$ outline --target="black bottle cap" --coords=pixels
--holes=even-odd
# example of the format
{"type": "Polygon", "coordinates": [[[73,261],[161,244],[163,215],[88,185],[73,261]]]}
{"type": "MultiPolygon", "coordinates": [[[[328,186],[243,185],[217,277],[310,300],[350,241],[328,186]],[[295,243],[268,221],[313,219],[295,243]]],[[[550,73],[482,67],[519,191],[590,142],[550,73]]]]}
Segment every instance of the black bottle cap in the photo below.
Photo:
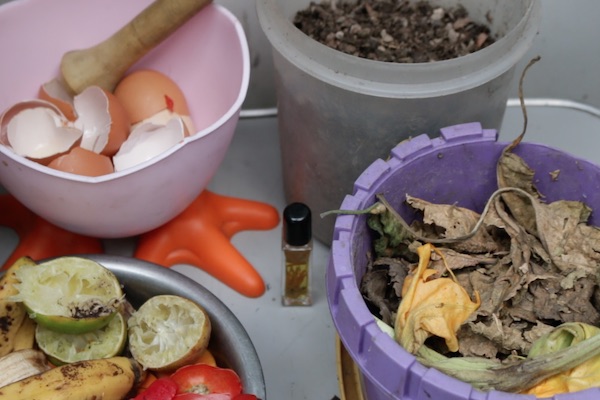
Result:
{"type": "Polygon", "coordinates": [[[283,212],[283,227],[284,239],[287,244],[294,246],[303,246],[310,242],[312,236],[311,225],[311,212],[309,207],[302,203],[296,202],[288,205],[283,212]]]}

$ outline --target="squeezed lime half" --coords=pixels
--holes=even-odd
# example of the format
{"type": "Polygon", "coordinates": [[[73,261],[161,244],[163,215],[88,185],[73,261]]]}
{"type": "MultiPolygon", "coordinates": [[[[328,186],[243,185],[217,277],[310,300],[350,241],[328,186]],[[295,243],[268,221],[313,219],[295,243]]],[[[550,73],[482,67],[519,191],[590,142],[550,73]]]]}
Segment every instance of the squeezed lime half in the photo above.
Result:
{"type": "Polygon", "coordinates": [[[159,371],[167,371],[172,370],[197,359],[208,347],[211,331],[211,322],[206,312],[201,306],[190,300],[179,296],[171,295],[157,295],[147,300],[128,320],[128,326],[129,348],[134,358],[146,368],[159,371]]]}
{"type": "Polygon", "coordinates": [[[109,269],[94,261],[80,257],[61,257],[43,263],[24,266],[18,270],[16,275],[19,282],[16,286],[18,293],[11,299],[23,302],[31,317],[40,325],[57,332],[72,334],[77,334],[94,331],[107,325],[116,314],[123,300],[123,294],[121,286],[117,278],[109,269]]]}
{"type": "Polygon", "coordinates": [[[121,354],[127,341],[127,326],[124,318],[121,313],[117,312],[107,325],[97,330],[79,334],[70,334],[53,331],[41,325],[37,325],[35,336],[37,345],[48,357],[51,362],[56,365],[60,365],[80,361],[113,357],[121,354]]]}

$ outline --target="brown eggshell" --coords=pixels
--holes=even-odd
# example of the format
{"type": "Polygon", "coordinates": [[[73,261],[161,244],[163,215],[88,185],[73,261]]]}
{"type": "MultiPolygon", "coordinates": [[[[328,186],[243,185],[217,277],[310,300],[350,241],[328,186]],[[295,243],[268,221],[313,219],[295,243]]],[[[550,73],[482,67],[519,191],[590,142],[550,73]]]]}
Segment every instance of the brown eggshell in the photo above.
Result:
{"type": "Polygon", "coordinates": [[[144,69],[133,72],[123,78],[116,87],[114,91],[115,96],[119,99],[129,116],[132,124],[135,124],[152,116],[166,109],[183,116],[189,116],[189,109],[184,95],[176,83],[168,76],[160,72],[153,70],[144,69]]]}
{"type": "Polygon", "coordinates": [[[73,96],[64,89],[57,80],[54,80],[41,85],[38,94],[39,99],[50,102],[60,110],[68,120],[73,121],[77,118],[73,106],[73,96]]]}
{"type": "Polygon", "coordinates": [[[136,124],[132,125],[132,131],[138,126],[147,123],[151,123],[164,126],[173,118],[177,118],[181,119],[184,125],[185,129],[184,133],[186,137],[193,135],[196,131],[190,116],[182,115],[175,113],[165,109],[155,114],[148,118],[141,121],[136,124]]]}
{"type": "Polygon", "coordinates": [[[115,95],[107,91],[104,91],[108,99],[109,109],[109,113],[111,116],[112,121],[111,130],[109,134],[108,142],[101,154],[112,156],[118,151],[122,144],[129,136],[131,128],[131,121],[127,111],[115,95]]]}
{"type": "Polygon", "coordinates": [[[97,86],[89,86],[78,95],[74,97],[74,107],[78,118],[74,122],[74,126],[82,131],[82,136],[81,147],[88,150],[104,155],[111,156],[116,153],[129,134],[130,130],[130,126],[129,119],[126,112],[116,97],[111,93],[97,86]]]}
{"type": "Polygon", "coordinates": [[[58,157],[48,164],[48,167],[65,172],[92,177],[104,175],[114,172],[114,169],[111,161],[109,157],[79,147],[75,147],[68,153],[58,157]]]}
{"type": "MultiPolygon", "coordinates": [[[[68,121],[57,106],[47,101],[39,99],[35,99],[21,102],[14,104],[3,112],[0,116],[0,144],[9,147],[18,154],[42,165],[46,165],[59,156],[67,153],[73,146],[78,144],[80,140],[80,132],[76,129],[69,125],[68,121]],[[59,127],[51,127],[43,124],[23,128],[21,124],[17,125],[22,127],[18,131],[13,131],[13,135],[18,133],[18,137],[9,138],[9,125],[14,118],[19,118],[34,110],[40,111],[46,110],[64,123],[59,127]],[[43,155],[31,153],[30,150],[36,149],[40,142],[37,140],[48,128],[50,133],[60,129],[61,134],[54,137],[59,141],[53,140],[52,151],[43,155]]],[[[23,118],[30,122],[37,118],[28,116],[23,118]]]]}
{"type": "Polygon", "coordinates": [[[7,128],[8,124],[12,118],[21,112],[28,109],[40,107],[48,108],[58,114],[62,112],[53,104],[47,101],[43,100],[27,100],[20,102],[16,103],[4,110],[0,116],[0,143],[6,146],[10,146],[10,144],[7,135],[7,128]]]}
{"type": "Polygon", "coordinates": [[[142,163],[166,151],[184,140],[185,136],[185,128],[183,120],[178,117],[170,120],[164,125],[158,125],[150,122],[137,125],[132,131],[128,139],[123,144],[117,153],[113,156],[112,160],[116,171],[120,171],[142,163]]]}

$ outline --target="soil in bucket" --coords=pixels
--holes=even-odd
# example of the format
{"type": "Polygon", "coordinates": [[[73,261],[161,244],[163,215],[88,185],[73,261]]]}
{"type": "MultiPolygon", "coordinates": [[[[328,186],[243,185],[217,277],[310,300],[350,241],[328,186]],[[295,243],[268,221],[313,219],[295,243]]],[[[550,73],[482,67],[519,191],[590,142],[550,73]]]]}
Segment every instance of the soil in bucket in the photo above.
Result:
{"type": "MultiPolygon", "coordinates": [[[[359,57],[378,61],[404,63],[419,63],[452,59],[469,54],[484,48],[494,43],[495,39],[487,25],[471,20],[467,10],[460,4],[455,7],[434,6],[426,1],[413,2],[384,0],[374,1],[360,0],[347,2],[332,0],[319,3],[311,2],[308,8],[297,12],[294,19],[294,25],[311,38],[336,50],[359,57]]],[[[492,17],[489,12],[485,18],[491,23],[492,17]]]]}

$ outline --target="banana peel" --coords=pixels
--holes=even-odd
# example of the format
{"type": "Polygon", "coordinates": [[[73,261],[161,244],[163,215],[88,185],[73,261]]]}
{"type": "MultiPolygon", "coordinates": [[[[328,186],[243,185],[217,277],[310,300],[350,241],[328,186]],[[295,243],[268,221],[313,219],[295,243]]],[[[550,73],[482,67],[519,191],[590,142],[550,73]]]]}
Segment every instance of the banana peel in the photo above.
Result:
{"type": "Polygon", "coordinates": [[[436,251],[443,259],[443,255],[432,244],[425,244],[418,248],[419,263],[415,271],[405,279],[402,294],[402,299],[399,306],[394,326],[396,339],[409,353],[416,354],[428,337],[437,336],[444,339],[449,350],[455,353],[458,349],[458,341],[456,333],[460,327],[479,307],[481,303],[479,294],[475,291],[475,301],[472,301],[465,289],[457,282],[455,277],[448,268],[451,277],[447,278],[443,277],[434,279],[429,279],[437,272],[428,268],[432,250],[436,251]]]}
{"type": "Polygon", "coordinates": [[[125,357],[112,357],[112,358],[84,361],[68,364],[50,369],[40,374],[23,379],[0,388],[0,400],[45,400],[50,399],[57,400],[80,399],[112,399],[116,400],[130,398],[139,384],[145,377],[145,372],[135,360],[125,357]]]}
{"type": "Polygon", "coordinates": [[[16,334],[13,341],[13,347],[12,352],[27,349],[33,349],[35,346],[35,332],[37,324],[32,318],[26,317],[23,321],[16,334]]]}
{"type": "Polygon", "coordinates": [[[0,357],[5,356],[14,350],[14,342],[19,329],[25,320],[28,319],[27,313],[22,304],[11,302],[4,300],[0,300],[0,357]]]}
{"type": "Polygon", "coordinates": [[[28,318],[26,310],[22,303],[9,300],[10,297],[17,294],[19,290],[14,286],[19,282],[15,274],[22,266],[36,264],[30,257],[21,257],[12,265],[0,279],[0,357],[7,355],[14,350],[15,342],[19,330],[23,324],[28,318]]]}
{"type": "Polygon", "coordinates": [[[0,375],[0,393],[3,387],[26,378],[45,372],[51,368],[44,353],[38,350],[30,349],[23,349],[14,351],[0,358],[0,371],[3,371],[0,375]]]}
{"type": "Polygon", "coordinates": [[[18,294],[18,290],[14,285],[19,282],[16,276],[17,271],[24,266],[33,265],[37,264],[30,257],[24,256],[16,260],[14,264],[7,269],[5,274],[0,277],[0,300],[5,299],[18,294]]]}

